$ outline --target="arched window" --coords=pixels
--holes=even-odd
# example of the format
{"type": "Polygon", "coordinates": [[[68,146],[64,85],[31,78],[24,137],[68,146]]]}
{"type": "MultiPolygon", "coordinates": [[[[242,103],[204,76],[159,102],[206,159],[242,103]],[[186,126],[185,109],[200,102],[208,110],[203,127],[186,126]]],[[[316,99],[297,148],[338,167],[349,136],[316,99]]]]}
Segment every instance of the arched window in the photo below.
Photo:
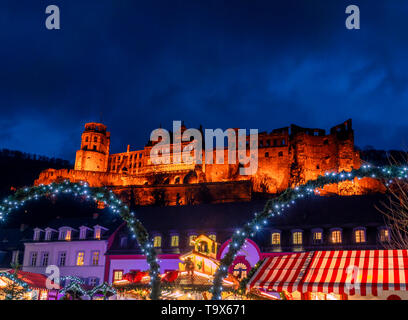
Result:
{"type": "Polygon", "coordinates": [[[301,231],[294,231],[292,234],[292,241],[294,245],[302,245],[303,236],[301,231]]]}
{"type": "Polygon", "coordinates": [[[178,247],[179,245],[179,236],[177,235],[172,235],[171,238],[171,246],[174,247],[178,247]]]}
{"type": "Polygon", "coordinates": [[[331,243],[336,244],[340,244],[342,241],[342,234],[341,229],[334,229],[330,231],[332,232],[331,233],[330,237],[331,243]]]}
{"type": "Polygon", "coordinates": [[[366,232],[365,228],[356,228],[354,231],[354,239],[356,243],[365,243],[366,241],[366,232]]]}
{"type": "Polygon", "coordinates": [[[281,236],[280,232],[273,232],[271,236],[271,244],[274,245],[280,245],[281,243],[281,236]]]}
{"type": "Polygon", "coordinates": [[[162,243],[161,245],[162,240],[161,236],[158,236],[158,235],[154,237],[153,241],[154,243],[154,247],[158,248],[161,247],[162,243]]]}

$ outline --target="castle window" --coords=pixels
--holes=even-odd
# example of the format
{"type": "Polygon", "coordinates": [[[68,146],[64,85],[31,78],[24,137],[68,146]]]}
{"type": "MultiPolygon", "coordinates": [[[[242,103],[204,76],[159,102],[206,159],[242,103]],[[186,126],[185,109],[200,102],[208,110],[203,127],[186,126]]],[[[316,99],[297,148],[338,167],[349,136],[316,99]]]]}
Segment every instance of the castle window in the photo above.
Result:
{"type": "Polygon", "coordinates": [[[324,145],[328,145],[328,139],[325,139],[323,142],[324,145]]]}
{"type": "Polygon", "coordinates": [[[266,140],[266,145],[269,146],[271,145],[271,140],[266,140]]]}
{"type": "Polygon", "coordinates": [[[178,247],[179,245],[179,237],[178,235],[175,235],[171,236],[171,246],[174,247],[178,247]]]}
{"type": "Polygon", "coordinates": [[[98,142],[98,138],[96,137],[94,137],[94,141],[95,143],[98,142]]]}
{"type": "Polygon", "coordinates": [[[269,152],[265,152],[265,157],[268,158],[269,156],[269,152]]]}
{"type": "Polygon", "coordinates": [[[388,242],[390,239],[390,234],[388,228],[387,228],[384,227],[379,230],[380,241],[383,242],[388,242]]]}
{"type": "Polygon", "coordinates": [[[281,236],[280,232],[273,232],[271,236],[271,241],[272,245],[280,245],[281,243],[281,236]]]}
{"type": "Polygon", "coordinates": [[[89,141],[88,136],[85,138],[85,142],[88,142],[89,141]]]}
{"type": "Polygon", "coordinates": [[[281,144],[283,147],[286,143],[285,144],[285,139],[284,139],[282,141],[281,139],[281,144]]]}
{"type": "Polygon", "coordinates": [[[282,157],[283,156],[283,152],[281,150],[278,154],[279,157],[282,157]]]}
{"type": "Polygon", "coordinates": [[[159,248],[160,248],[162,244],[161,245],[162,240],[161,242],[162,239],[161,236],[155,236],[153,240],[153,243],[154,247],[159,248]]]}
{"type": "Polygon", "coordinates": [[[292,233],[292,241],[294,245],[302,245],[302,232],[300,231],[296,231],[292,233]]]}
{"type": "Polygon", "coordinates": [[[262,147],[263,147],[263,141],[261,139],[259,142],[259,146],[262,147]]]}
{"type": "Polygon", "coordinates": [[[340,244],[342,241],[342,233],[340,229],[336,229],[331,231],[331,235],[330,237],[331,243],[336,244],[340,244]]]}
{"type": "Polygon", "coordinates": [[[357,228],[359,229],[355,229],[354,232],[355,242],[358,243],[364,243],[366,242],[366,238],[365,229],[363,228],[357,228]]]}

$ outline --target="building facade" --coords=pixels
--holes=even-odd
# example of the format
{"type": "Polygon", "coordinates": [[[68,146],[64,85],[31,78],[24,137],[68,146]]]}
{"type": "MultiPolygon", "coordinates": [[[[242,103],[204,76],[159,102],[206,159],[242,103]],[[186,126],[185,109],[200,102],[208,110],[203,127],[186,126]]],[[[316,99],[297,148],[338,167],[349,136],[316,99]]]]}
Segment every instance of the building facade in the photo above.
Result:
{"type": "Polygon", "coordinates": [[[59,267],[60,277],[69,276],[75,276],[83,279],[84,283],[88,285],[93,286],[100,284],[103,280],[104,275],[105,257],[108,241],[109,229],[97,224],[92,226],[86,225],[72,226],[64,224],[59,227],[34,228],[32,241],[24,243],[25,247],[23,265],[23,271],[47,275],[47,266],[53,265],[59,267]]]}

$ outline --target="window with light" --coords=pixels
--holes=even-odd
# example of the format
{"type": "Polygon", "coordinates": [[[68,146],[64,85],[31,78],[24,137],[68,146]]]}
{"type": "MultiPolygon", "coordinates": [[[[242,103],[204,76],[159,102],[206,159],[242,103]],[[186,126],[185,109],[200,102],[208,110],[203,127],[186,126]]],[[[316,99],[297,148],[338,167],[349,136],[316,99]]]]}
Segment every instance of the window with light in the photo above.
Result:
{"type": "Polygon", "coordinates": [[[179,237],[178,235],[175,235],[171,236],[171,246],[174,247],[178,247],[179,245],[179,237]]]}
{"type": "Polygon", "coordinates": [[[331,242],[334,244],[338,244],[342,242],[342,235],[340,230],[333,230],[331,233],[331,242]]]}
{"type": "Polygon", "coordinates": [[[78,252],[77,257],[76,265],[79,266],[83,266],[84,264],[84,252],[82,251],[80,252],[78,252]]]}
{"type": "Polygon", "coordinates": [[[358,243],[362,243],[366,242],[365,231],[364,229],[359,229],[355,230],[355,242],[358,243]]]}
{"type": "Polygon", "coordinates": [[[123,279],[123,270],[115,270],[114,273],[114,277],[113,281],[119,281],[123,279]]]}
{"type": "Polygon", "coordinates": [[[233,271],[233,275],[239,280],[240,280],[247,277],[247,267],[245,264],[241,263],[237,263],[234,267],[233,271]]]}
{"type": "Polygon", "coordinates": [[[65,234],[65,239],[66,241],[70,241],[71,239],[71,230],[67,230],[65,234]]]}
{"type": "Polygon", "coordinates": [[[95,239],[100,240],[101,236],[101,230],[100,228],[96,228],[95,231],[95,236],[94,234],[95,239]]]}
{"type": "Polygon", "coordinates": [[[281,234],[279,232],[275,232],[273,233],[272,234],[271,240],[272,244],[273,245],[280,245],[281,241],[281,234]]]}
{"type": "Polygon", "coordinates": [[[189,238],[189,245],[192,246],[193,246],[195,241],[197,237],[196,235],[190,235],[189,238]]]}
{"type": "Polygon", "coordinates": [[[389,234],[389,230],[386,228],[382,228],[384,229],[380,229],[380,238],[381,242],[385,242],[389,241],[390,236],[389,234]]]}
{"type": "Polygon", "coordinates": [[[157,247],[161,247],[161,236],[155,236],[154,239],[154,247],[159,248],[157,247]]]}
{"type": "Polygon", "coordinates": [[[301,245],[302,243],[302,232],[298,232],[300,231],[297,232],[293,232],[292,237],[293,235],[293,244],[296,245],[301,245]]]}
{"type": "Polygon", "coordinates": [[[320,231],[316,231],[314,232],[313,233],[313,243],[318,244],[322,242],[322,232],[320,231]]]}

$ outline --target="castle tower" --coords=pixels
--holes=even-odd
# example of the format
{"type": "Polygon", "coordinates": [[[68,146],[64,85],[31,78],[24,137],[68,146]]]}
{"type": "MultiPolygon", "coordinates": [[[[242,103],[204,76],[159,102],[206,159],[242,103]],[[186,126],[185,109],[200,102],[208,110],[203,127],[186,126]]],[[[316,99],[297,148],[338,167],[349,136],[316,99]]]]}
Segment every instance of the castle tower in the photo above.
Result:
{"type": "Polygon", "coordinates": [[[110,132],[106,131],[106,126],[100,123],[93,123],[86,123],[84,132],[82,133],[81,142],[81,149],[76,152],[75,170],[106,172],[108,167],[108,162],[110,142],[110,132]]]}

